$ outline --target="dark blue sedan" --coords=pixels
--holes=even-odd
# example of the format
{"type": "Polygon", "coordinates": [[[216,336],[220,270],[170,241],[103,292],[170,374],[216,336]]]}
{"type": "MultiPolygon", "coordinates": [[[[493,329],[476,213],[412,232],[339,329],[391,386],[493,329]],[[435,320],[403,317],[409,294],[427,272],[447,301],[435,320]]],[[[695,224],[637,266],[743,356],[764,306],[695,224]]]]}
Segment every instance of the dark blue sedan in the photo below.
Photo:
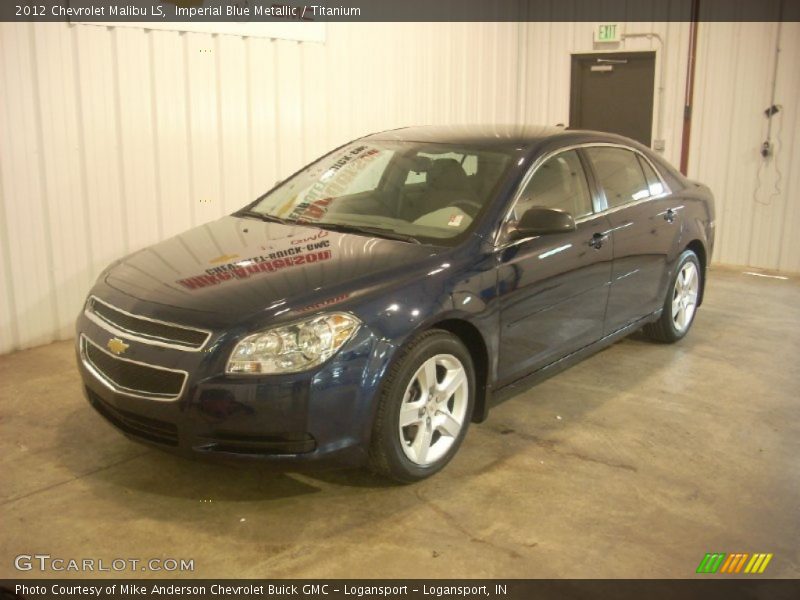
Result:
{"type": "Polygon", "coordinates": [[[708,188],[685,178],[659,156],[630,139],[600,133],[524,127],[417,127],[374,134],[342,146],[292,176],[242,210],[142,250],[110,265],[99,277],[77,322],[77,352],[87,397],[96,410],[127,435],[189,456],[250,457],[285,463],[363,465],[400,482],[416,481],[442,469],[458,450],[470,422],[484,421],[491,405],[641,327],[654,339],[672,343],[687,334],[701,301],[714,238],[714,204],[708,188]]]}

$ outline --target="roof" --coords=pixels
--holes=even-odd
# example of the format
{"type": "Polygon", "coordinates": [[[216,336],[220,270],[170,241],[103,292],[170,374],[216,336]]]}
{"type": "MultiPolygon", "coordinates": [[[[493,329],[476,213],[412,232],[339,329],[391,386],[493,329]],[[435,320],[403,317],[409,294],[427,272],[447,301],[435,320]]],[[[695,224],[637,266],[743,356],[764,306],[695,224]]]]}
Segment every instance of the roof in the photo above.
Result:
{"type": "Polygon", "coordinates": [[[560,137],[573,137],[577,132],[568,131],[561,127],[534,125],[449,125],[447,126],[421,126],[407,127],[385,131],[366,136],[366,139],[439,143],[466,144],[474,144],[483,146],[512,147],[528,147],[544,140],[560,137]]]}

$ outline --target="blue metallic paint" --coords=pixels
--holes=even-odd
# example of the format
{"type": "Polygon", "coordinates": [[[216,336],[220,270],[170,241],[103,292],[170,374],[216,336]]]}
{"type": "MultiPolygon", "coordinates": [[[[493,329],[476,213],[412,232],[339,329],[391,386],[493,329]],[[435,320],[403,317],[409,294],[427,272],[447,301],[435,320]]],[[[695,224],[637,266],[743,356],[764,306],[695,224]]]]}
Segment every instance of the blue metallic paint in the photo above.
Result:
{"type": "MultiPolygon", "coordinates": [[[[143,316],[213,330],[209,345],[199,352],[157,347],[129,339],[128,358],[189,372],[185,393],[176,401],[155,401],[117,393],[98,381],[78,360],[85,386],[114,408],[178,425],[179,446],[171,449],[186,455],[242,456],[214,450],[208,439],[310,433],[316,444],[312,452],[283,454],[243,453],[283,463],[326,462],[355,465],[364,463],[381,383],[398,350],[416,333],[439,325],[459,332],[463,326],[480,335],[466,340],[475,357],[486,355],[488,364],[475,364],[484,374],[486,398],[479,398],[475,419],[483,419],[493,393],[517,388],[518,383],[605,342],[658,313],[678,254],[691,243],[700,244],[708,261],[713,245],[713,207],[708,189],[685,179],[659,157],[631,141],[611,135],[548,130],[539,137],[506,141],[518,149],[518,158],[472,235],[455,247],[436,247],[229,216],[192,230],[120,260],[104,272],[90,293],[119,308],[143,316]],[[594,217],[573,233],[539,237],[508,247],[494,245],[495,236],[519,183],[537,158],[558,148],[599,141],[630,145],[645,153],[659,167],[673,194],[630,210],[594,217]],[[308,373],[263,376],[225,375],[225,364],[234,345],[246,334],[326,310],[349,311],[364,322],[357,334],[334,358],[308,373]],[[272,270],[209,279],[190,287],[225,261],[232,265],[255,256],[272,270]],[[613,228],[622,218],[634,224],[626,235],[612,233],[610,243],[600,252],[582,245],[596,228],[613,228]],[[288,267],[278,254],[302,249],[296,254],[331,253],[314,263],[288,267]],[[680,221],[666,231],[654,213],[680,205],[680,221]],[[589,318],[574,335],[563,332],[581,318],[589,318]],[[552,251],[572,243],[570,252],[552,251]]],[[[112,336],[82,314],[76,324],[77,331],[102,345],[112,336]]],[[[391,133],[415,140],[421,130],[391,133]]]]}

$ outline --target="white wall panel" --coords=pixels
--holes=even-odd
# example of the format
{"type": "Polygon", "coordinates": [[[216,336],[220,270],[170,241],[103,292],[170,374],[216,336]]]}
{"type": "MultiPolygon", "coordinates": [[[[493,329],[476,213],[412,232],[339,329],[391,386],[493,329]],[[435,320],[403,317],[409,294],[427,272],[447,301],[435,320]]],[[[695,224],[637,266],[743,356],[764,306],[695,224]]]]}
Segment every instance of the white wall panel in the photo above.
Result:
{"type": "Polygon", "coordinates": [[[153,93],[150,61],[147,60],[148,34],[140,29],[117,28],[112,30],[112,58],[116,65],[114,72],[113,94],[116,107],[115,115],[118,137],[118,150],[116,154],[122,179],[122,194],[125,200],[124,212],[122,216],[127,235],[127,241],[131,249],[139,248],[153,243],[161,239],[160,212],[161,199],[157,189],[157,162],[154,158],[155,139],[154,134],[153,93]]]}
{"type": "Polygon", "coordinates": [[[151,151],[155,170],[157,174],[157,192],[159,203],[160,228],[162,237],[168,237],[191,227],[195,221],[195,209],[198,202],[194,194],[194,182],[192,173],[189,100],[188,96],[186,55],[184,51],[185,37],[170,32],[152,31],[147,33],[147,56],[153,93],[151,100],[153,121],[151,125],[155,142],[151,151]]]}
{"type": "Polygon", "coordinates": [[[87,26],[76,36],[77,58],[77,83],[80,95],[80,109],[78,118],[83,140],[82,148],[86,163],[86,195],[84,200],[87,204],[92,245],[91,268],[96,274],[108,263],[107,258],[128,253],[131,249],[129,242],[130,228],[125,218],[128,208],[128,201],[121,176],[121,142],[116,93],[116,66],[113,60],[112,36],[116,30],[87,26]]]}
{"type": "MultiPolygon", "coordinates": [[[[118,257],[234,210],[324,151],[366,133],[405,125],[494,122],[569,123],[570,54],[599,51],[592,39],[593,23],[329,23],[324,44],[209,34],[63,24],[0,24],[0,353],[69,336],[86,291],[103,267],[118,257]]],[[[720,235],[715,260],[800,272],[800,201],[799,151],[800,25],[784,23],[777,100],[784,107],[775,120],[776,157],[763,164],[757,151],[764,137],[776,24],[701,24],[690,175],[710,184],[718,197],[720,235]]],[[[652,3],[651,21],[624,24],[626,34],[652,34],[627,39],[612,51],[655,50],[657,59],[654,136],[665,139],[667,159],[679,162],[689,24],[662,21],[682,0],[652,3]]],[[[553,0],[550,10],[554,17],[579,19],[574,2],[553,0]]]]}
{"type": "Polygon", "coordinates": [[[282,177],[294,172],[304,165],[303,135],[304,128],[303,115],[303,62],[302,57],[303,49],[299,43],[284,41],[275,41],[276,70],[277,132],[277,147],[278,168],[282,177]]]}
{"type": "MultiPolygon", "coordinates": [[[[772,174],[774,186],[773,191],[782,192],[775,196],[783,207],[783,216],[773,221],[774,227],[770,231],[770,241],[777,241],[779,248],[777,262],[778,269],[790,272],[800,272],[800,237],[797,233],[800,229],[800,160],[800,90],[800,71],[797,67],[800,62],[800,24],[784,24],[785,31],[781,35],[782,52],[785,58],[780,64],[777,93],[785,107],[778,117],[776,131],[777,151],[777,169],[773,169],[772,174]]],[[[754,244],[755,249],[760,251],[762,244],[754,244]]]]}
{"type": "Polygon", "coordinates": [[[251,166],[250,175],[250,195],[253,199],[263,190],[270,189],[280,176],[276,150],[277,130],[277,113],[276,104],[277,90],[275,62],[275,44],[269,40],[257,39],[248,39],[246,49],[249,114],[248,132],[248,143],[251,166]]]}
{"type": "Polygon", "coordinates": [[[77,80],[72,36],[68,28],[53,29],[37,25],[33,27],[34,51],[37,66],[38,102],[42,135],[41,154],[43,169],[41,176],[47,196],[49,222],[45,224],[51,245],[53,287],[56,291],[56,326],[59,338],[71,335],[75,314],[74,307],[79,306],[93,280],[93,269],[91,265],[91,233],[89,227],[88,210],[85,206],[85,158],[83,153],[82,132],[78,118],[77,80]],[[52,60],[40,60],[44,55],[52,60]]]}
{"type": "MultiPolygon", "coordinates": [[[[0,145],[3,210],[4,244],[8,248],[6,268],[10,274],[11,290],[4,290],[2,297],[13,303],[16,344],[34,345],[50,341],[57,331],[55,286],[54,279],[52,240],[49,234],[50,210],[59,210],[58,204],[48,202],[48,194],[58,192],[46,189],[46,179],[40,176],[43,166],[41,121],[39,117],[37,63],[34,52],[33,26],[15,26],[4,23],[0,27],[0,99],[0,145]]],[[[13,348],[13,333],[4,329],[2,345],[6,349],[13,348]]]]}
{"type": "Polygon", "coordinates": [[[221,212],[228,215],[253,199],[249,187],[251,165],[250,161],[248,140],[249,116],[248,110],[246,45],[248,40],[240,37],[219,36],[216,55],[217,80],[219,89],[218,116],[219,129],[220,175],[222,183],[221,212]]]}
{"type": "MultiPolygon", "coordinates": [[[[207,222],[222,215],[223,191],[221,176],[222,160],[220,149],[220,114],[218,109],[219,95],[217,60],[218,56],[218,37],[202,33],[183,33],[185,67],[186,105],[189,129],[188,139],[190,166],[189,170],[191,197],[193,208],[192,220],[194,224],[207,222]]],[[[159,57],[167,61],[172,57],[159,57]]]]}
{"type": "Polygon", "coordinates": [[[791,233],[800,227],[798,174],[800,158],[795,149],[800,140],[798,109],[800,98],[800,75],[796,66],[800,63],[800,23],[785,23],[780,26],[780,56],[775,102],[783,108],[773,119],[772,139],[776,154],[764,160],[758,151],[767,136],[768,122],[763,112],[770,104],[772,74],[779,27],[777,23],[700,23],[695,101],[690,152],[689,175],[708,184],[715,194],[718,217],[715,262],[800,272],[800,247],[791,233]]]}

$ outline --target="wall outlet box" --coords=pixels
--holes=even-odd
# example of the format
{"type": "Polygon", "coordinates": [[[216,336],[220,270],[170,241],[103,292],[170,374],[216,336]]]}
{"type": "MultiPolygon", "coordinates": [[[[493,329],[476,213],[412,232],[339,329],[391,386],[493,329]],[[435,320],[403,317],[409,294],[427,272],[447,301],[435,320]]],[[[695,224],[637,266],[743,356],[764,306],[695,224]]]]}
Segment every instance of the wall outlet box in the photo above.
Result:
{"type": "Polygon", "coordinates": [[[663,152],[665,149],[665,140],[661,139],[655,139],[657,140],[653,140],[652,146],[654,151],[663,152]]]}

